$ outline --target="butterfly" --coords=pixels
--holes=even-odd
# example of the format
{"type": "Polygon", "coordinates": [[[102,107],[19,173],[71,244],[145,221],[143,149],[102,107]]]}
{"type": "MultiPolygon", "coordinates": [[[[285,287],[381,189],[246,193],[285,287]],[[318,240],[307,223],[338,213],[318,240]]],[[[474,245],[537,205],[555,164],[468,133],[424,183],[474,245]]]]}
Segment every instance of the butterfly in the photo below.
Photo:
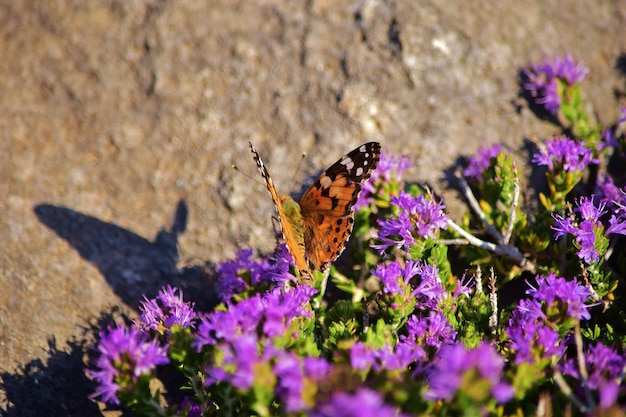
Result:
{"type": "Polygon", "coordinates": [[[279,195],[267,170],[255,147],[249,143],[252,154],[259,170],[264,179],[275,206],[281,226],[283,238],[301,276],[310,277],[309,260],[317,270],[323,272],[343,251],[352,231],[354,220],[352,209],[358,198],[363,184],[371,175],[380,160],[380,143],[370,142],[362,145],[345,155],[322,173],[313,184],[304,193],[298,203],[287,195],[279,195]]]}

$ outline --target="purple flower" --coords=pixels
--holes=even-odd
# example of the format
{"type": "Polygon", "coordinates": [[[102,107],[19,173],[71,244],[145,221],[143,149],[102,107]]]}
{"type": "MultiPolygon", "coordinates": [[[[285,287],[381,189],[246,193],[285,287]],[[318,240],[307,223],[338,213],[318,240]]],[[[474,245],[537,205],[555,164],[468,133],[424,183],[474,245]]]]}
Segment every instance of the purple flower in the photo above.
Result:
{"type": "Polygon", "coordinates": [[[620,149],[620,144],[614,133],[612,129],[606,129],[601,136],[602,141],[598,145],[598,149],[601,150],[610,147],[620,149]]]}
{"type": "Polygon", "coordinates": [[[376,269],[371,271],[373,275],[377,276],[381,280],[382,286],[382,291],[387,294],[400,294],[404,293],[404,289],[400,285],[401,281],[406,286],[409,282],[403,282],[402,277],[403,271],[398,261],[394,261],[389,264],[379,264],[376,269]]]}
{"type": "Polygon", "coordinates": [[[277,394],[285,401],[287,413],[295,413],[307,410],[314,405],[315,398],[310,397],[310,394],[314,394],[314,391],[307,390],[307,381],[319,382],[326,378],[330,369],[330,364],[323,359],[312,357],[301,358],[291,353],[284,351],[280,351],[273,370],[278,379],[278,384],[276,390],[277,394]]]}
{"type": "Polygon", "coordinates": [[[576,226],[572,224],[572,217],[564,217],[558,214],[552,214],[552,216],[555,221],[555,226],[550,227],[555,231],[554,238],[557,239],[567,234],[575,235],[578,230],[576,226]]]}
{"type": "Polygon", "coordinates": [[[381,242],[380,244],[373,244],[371,247],[378,250],[381,255],[390,247],[404,248],[404,250],[408,252],[409,248],[415,243],[415,239],[412,234],[412,230],[413,226],[409,214],[405,212],[400,212],[397,219],[393,218],[390,218],[383,221],[378,220],[379,228],[377,240],[381,242]]]}
{"type": "Polygon", "coordinates": [[[596,250],[595,243],[596,239],[594,223],[585,219],[579,226],[576,236],[576,241],[580,244],[580,248],[577,253],[578,256],[585,261],[585,263],[589,265],[593,262],[599,262],[599,255],[596,250]]]}
{"type": "Polygon", "coordinates": [[[268,292],[262,298],[264,320],[263,331],[267,336],[272,337],[282,335],[290,326],[292,321],[297,317],[311,317],[310,312],[306,309],[311,298],[318,290],[306,285],[301,285],[287,290],[280,287],[268,292]]]}
{"type": "Polygon", "coordinates": [[[217,266],[218,275],[217,286],[217,291],[223,301],[230,299],[234,295],[240,293],[249,287],[262,283],[280,283],[295,279],[295,277],[289,273],[289,267],[293,261],[284,244],[278,247],[276,253],[268,259],[260,261],[256,261],[252,259],[253,253],[252,249],[243,249],[238,252],[235,259],[226,261],[217,266]]]}
{"type": "Polygon", "coordinates": [[[247,285],[242,276],[247,271],[255,264],[250,259],[253,253],[252,249],[247,248],[239,251],[236,256],[236,259],[226,261],[218,265],[217,270],[218,276],[217,287],[216,289],[222,300],[226,301],[233,295],[243,291],[247,285]]]}
{"type": "Polygon", "coordinates": [[[369,369],[374,365],[375,359],[374,355],[372,353],[373,349],[364,343],[360,342],[356,342],[351,346],[350,351],[350,356],[351,366],[355,369],[365,371],[369,369]]]}
{"type": "Polygon", "coordinates": [[[579,320],[589,320],[591,316],[585,303],[590,298],[591,292],[586,286],[578,284],[576,281],[569,281],[561,277],[557,278],[553,272],[549,276],[537,276],[537,287],[528,289],[526,293],[536,300],[545,302],[549,307],[557,303],[567,307],[567,312],[570,317],[579,320]]]}
{"type": "Polygon", "coordinates": [[[598,180],[596,184],[598,194],[601,202],[610,204],[613,202],[618,200],[620,194],[620,190],[614,183],[612,177],[608,175],[600,174],[598,180]]]}
{"type": "Polygon", "coordinates": [[[297,356],[289,353],[284,353],[278,359],[273,368],[274,374],[278,377],[279,381],[277,388],[277,394],[286,402],[286,411],[290,413],[296,412],[304,410],[308,407],[303,397],[304,381],[304,375],[301,362],[297,356]]]}
{"type": "Polygon", "coordinates": [[[615,198],[611,202],[614,207],[614,210],[619,217],[626,217],[626,189],[619,189],[615,198]]]}
{"type": "Polygon", "coordinates": [[[236,304],[227,303],[227,307],[225,311],[218,310],[201,318],[196,338],[192,345],[199,351],[206,345],[214,345],[222,341],[231,341],[244,334],[261,332],[270,337],[281,336],[289,329],[293,320],[299,317],[311,317],[306,307],[310,300],[311,296],[318,291],[304,284],[299,286],[286,290],[279,287],[262,295],[257,295],[244,299],[236,304]],[[262,324],[262,329],[257,328],[262,324]]]}
{"type": "Polygon", "coordinates": [[[196,318],[196,314],[193,309],[195,303],[185,303],[183,300],[182,290],[169,286],[162,288],[155,299],[148,300],[145,295],[140,307],[141,313],[139,321],[142,328],[156,331],[160,330],[162,326],[169,331],[173,325],[178,324],[184,328],[190,326],[195,327],[194,319],[196,318]]]}
{"type": "MultiPolygon", "coordinates": [[[[556,77],[565,81],[570,85],[572,85],[583,80],[588,76],[589,72],[588,68],[581,62],[575,61],[569,54],[565,54],[562,58],[555,55],[551,63],[554,73],[556,77]]],[[[550,65],[549,61],[545,60],[546,64],[550,65]]]]}
{"type": "Polygon", "coordinates": [[[594,202],[594,195],[590,197],[580,197],[576,202],[575,212],[579,213],[580,222],[578,222],[570,217],[565,218],[558,214],[551,214],[555,221],[555,225],[550,227],[555,231],[554,238],[557,239],[566,234],[574,236],[579,248],[577,252],[578,257],[583,260],[588,264],[599,261],[601,254],[597,252],[598,242],[598,235],[603,236],[608,236],[612,234],[626,234],[626,212],[620,209],[620,203],[616,201],[611,202],[616,208],[608,221],[609,227],[605,230],[600,218],[607,213],[606,206],[606,201],[601,201],[596,205],[594,202]]]}
{"type": "Polygon", "coordinates": [[[398,196],[393,196],[391,200],[391,204],[397,206],[404,212],[408,213],[411,217],[417,229],[418,236],[435,238],[435,231],[439,229],[446,229],[448,218],[443,212],[444,206],[442,203],[436,203],[432,200],[426,198],[422,195],[414,196],[408,193],[401,191],[398,196]]]}
{"type": "MultiPolygon", "coordinates": [[[[417,275],[423,273],[424,267],[417,261],[412,261],[410,260],[406,262],[404,270],[400,265],[399,261],[395,261],[388,264],[379,264],[376,270],[371,270],[372,274],[378,277],[383,285],[383,293],[388,294],[403,294],[410,285],[411,279],[417,275]]],[[[438,281],[438,276],[437,272],[434,272],[434,280],[438,281]]],[[[431,268],[427,271],[431,275],[433,274],[431,268]]]]}
{"type": "Polygon", "coordinates": [[[622,189],[616,189],[615,195],[611,198],[610,202],[612,214],[609,220],[609,226],[606,231],[606,235],[613,234],[626,234],[626,191],[622,189]]]}
{"type": "Polygon", "coordinates": [[[365,388],[360,388],[353,394],[343,392],[335,393],[328,402],[317,407],[318,408],[309,414],[313,417],[333,417],[337,416],[350,417],[403,417],[404,415],[399,412],[398,408],[385,404],[382,395],[375,391],[365,388]]]}
{"type": "Polygon", "coordinates": [[[609,221],[609,226],[606,231],[606,235],[613,234],[622,234],[622,235],[626,234],[626,218],[622,215],[612,215],[609,221]]]}
{"type": "Polygon", "coordinates": [[[574,378],[580,381],[580,386],[584,386],[591,390],[598,392],[599,401],[598,408],[601,410],[606,410],[617,403],[619,393],[625,391],[623,387],[620,383],[622,381],[624,369],[626,365],[626,357],[612,349],[599,342],[584,350],[584,356],[586,368],[588,376],[584,377],[580,375],[578,365],[574,359],[567,359],[559,365],[561,372],[574,378]]]}
{"type": "Polygon", "coordinates": [[[452,295],[454,299],[456,299],[461,296],[467,296],[469,297],[475,285],[475,276],[468,276],[464,273],[462,277],[457,281],[457,285],[452,295]]]}
{"type": "Polygon", "coordinates": [[[394,181],[400,182],[404,171],[412,167],[414,163],[409,157],[388,155],[386,152],[382,152],[376,168],[372,173],[371,177],[363,184],[362,191],[354,207],[355,211],[362,207],[367,206],[373,202],[373,197],[379,188],[394,181]]]}
{"type": "Polygon", "coordinates": [[[457,333],[442,312],[438,311],[430,311],[427,317],[420,317],[420,315],[412,315],[406,323],[407,335],[401,335],[399,338],[401,342],[412,343],[418,343],[423,346],[436,348],[456,342],[457,333]]]}
{"type": "Polygon", "coordinates": [[[542,308],[542,304],[538,300],[530,299],[521,299],[517,306],[516,310],[523,314],[523,321],[529,321],[540,320],[545,321],[547,318],[542,308]]]}
{"type": "Polygon", "coordinates": [[[271,283],[282,283],[290,281],[296,281],[296,277],[290,272],[290,267],[295,265],[292,257],[285,243],[281,243],[277,247],[274,253],[269,257],[268,262],[269,267],[266,271],[267,277],[271,283]]]}
{"type": "Polygon", "coordinates": [[[96,390],[89,398],[101,397],[104,402],[115,404],[119,404],[118,391],[125,389],[132,388],[131,382],[135,382],[139,377],[152,371],[159,365],[170,363],[167,354],[167,348],[159,346],[156,341],[148,340],[147,334],[134,327],[128,328],[123,327],[115,328],[109,327],[106,332],[101,332],[98,347],[101,356],[95,362],[96,370],[87,370],[87,374],[99,383],[96,390]]]}
{"type": "Polygon", "coordinates": [[[408,251],[410,246],[415,243],[415,239],[414,234],[420,237],[426,237],[435,238],[438,230],[447,228],[448,217],[443,212],[444,207],[442,203],[437,203],[420,195],[416,197],[401,190],[398,196],[392,196],[391,201],[391,205],[399,208],[399,213],[396,218],[392,217],[385,220],[379,220],[379,224],[380,228],[377,239],[383,243],[371,246],[379,251],[381,255],[387,249],[394,246],[399,248],[404,247],[404,251],[408,251]]]}
{"type": "Polygon", "coordinates": [[[430,400],[445,399],[452,399],[458,391],[475,391],[478,386],[490,391],[481,393],[478,397],[487,398],[492,395],[498,403],[505,403],[513,397],[513,388],[507,383],[502,381],[502,374],[504,366],[504,360],[495,350],[492,346],[483,341],[479,346],[473,349],[468,349],[461,343],[444,346],[439,350],[434,366],[430,371],[429,380],[429,387],[425,394],[425,398],[430,400]]]}
{"type": "Polygon", "coordinates": [[[179,406],[176,416],[185,417],[202,417],[202,407],[191,400],[189,397],[185,396],[179,406]]]}
{"type": "Polygon", "coordinates": [[[599,221],[600,217],[606,213],[605,206],[605,202],[600,202],[596,208],[594,201],[594,195],[589,198],[581,197],[577,202],[577,206],[574,210],[581,214],[580,215],[583,220],[592,222],[594,223],[599,221]]]}
{"type": "Polygon", "coordinates": [[[240,335],[250,333],[255,333],[258,325],[263,317],[263,303],[259,294],[243,300],[237,304],[227,304],[227,309],[224,311],[218,310],[202,317],[200,323],[196,336],[196,340],[191,345],[199,351],[206,345],[215,345],[222,341],[232,341],[240,335]]]}
{"type": "Polygon", "coordinates": [[[543,105],[551,113],[555,114],[561,105],[561,99],[558,93],[558,81],[563,82],[570,86],[583,80],[588,76],[589,71],[583,64],[572,59],[570,55],[567,54],[562,57],[555,55],[551,60],[546,58],[543,63],[534,65],[532,68],[522,71],[529,81],[522,86],[534,97],[535,103],[543,105]]]}
{"type": "Polygon", "coordinates": [[[387,370],[404,370],[414,362],[427,359],[424,348],[414,343],[399,343],[393,348],[386,346],[380,349],[373,348],[361,342],[355,342],[350,349],[350,356],[351,366],[355,369],[366,371],[370,369],[376,372],[387,370]]]}
{"type": "Polygon", "coordinates": [[[219,345],[221,355],[218,363],[207,365],[204,370],[206,374],[205,385],[209,386],[218,382],[228,382],[238,389],[245,390],[251,388],[254,381],[255,373],[255,367],[257,363],[266,361],[266,358],[261,356],[256,335],[252,334],[244,334],[233,338],[231,343],[224,343],[219,345]]]}
{"type": "Polygon", "coordinates": [[[555,137],[545,143],[545,147],[533,156],[532,162],[541,165],[547,166],[549,171],[556,172],[561,169],[570,172],[582,171],[591,163],[599,163],[598,159],[593,159],[592,150],[585,147],[583,143],[575,141],[563,135],[560,137],[555,137]]]}
{"type": "Polygon", "coordinates": [[[475,157],[470,158],[468,167],[463,171],[463,175],[478,182],[482,182],[482,175],[485,170],[489,168],[492,159],[495,158],[502,149],[502,145],[497,143],[487,147],[480,146],[475,157]]]}
{"type": "Polygon", "coordinates": [[[271,391],[275,390],[276,394],[285,402],[286,410],[290,413],[305,411],[314,405],[316,391],[311,389],[313,383],[324,381],[331,369],[331,365],[323,359],[312,357],[302,357],[259,340],[255,334],[246,334],[233,338],[232,343],[222,343],[218,345],[220,355],[215,356],[215,362],[205,367],[204,371],[206,375],[205,385],[209,386],[221,382],[226,382],[241,390],[249,390],[254,386],[271,391]]]}
{"type": "Polygon", "coordinates": [[[418,301],[417,307],[424,309],[429,309],[436,308],[442,298],[446,296],[447,294],[443,287],[442,283],[439,277],[439,272],[437,267],[424,263],[415,262],[411,264],[407,263],[407,267],[412,266],[414,270],[412,273],[420,275],[421,279],[419,283],[414,289],[412,294],[416,296],[418,301]]]}
{"type": "Polygon", "coordinates": [[[510,347],[515,353],[515,361],[518,365],[524,362],[534,363],[541,359],[551,356],[562,356],[566,347],[561,342],[558,332],[547,325],[543,320],[543,314],[541,311],[541,304],[535,300],[528,302],[525,300],[521,300],[520,307],[513,311],[506,332],[510,340],[510,347]],[[541,319],[537,319],[540,314],[541,319]]]}
{"type": "MultiPolygon", "coordinates": [[[[557,112],[561,105],[561,99],[558,93],[558,85],[556,81],[552,80],[551,82],[548,82],[541,87],[541,82],[537,83],[537,90],[544,89],[538,95],[532,94],[536,91],[531,91],[531,95],[535,98],[535,102],[544,106],[546,110],[553,114],[557,112]]],[[[534,81],[537,81],[536,77],[534,81]]],[[[531,80],[533,79],[529,77],[531,80]]]]}
{"type": "Polygon", "coordinates": [[[383,263],[377,266],[376,270],[371,271],[373,275],[378,277],[381,281],[383,295],[391,297],[384,298],[391,306],[394,311],[403,313],[399,315],[404,317],[411,313],[416,304],[419,303],[420,308],[436,308],[442,297],[446,295],[439,277],[439,272],[437,268],[421,262],[408,260],[403,269],[399,262],[395,261],[388,264],[383,263]],[[420,281],[416,284],[412,286],[411,282],[415,276],[420,276],[420,281]]]}

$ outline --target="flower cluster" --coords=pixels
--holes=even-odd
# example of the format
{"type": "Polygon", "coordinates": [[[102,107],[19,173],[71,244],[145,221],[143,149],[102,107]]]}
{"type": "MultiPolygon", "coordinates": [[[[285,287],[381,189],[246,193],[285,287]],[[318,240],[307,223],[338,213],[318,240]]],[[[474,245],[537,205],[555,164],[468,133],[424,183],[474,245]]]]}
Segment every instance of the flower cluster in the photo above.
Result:
{"type": "Polygon", "coordinates": [[[417,196],[401,191],[398,196],[391,196],[390,206],[398,208],[397,215],[384,220],[379,220],[378,240],[382,243],[371,246],[378,249],[381,254],[391,247],[402,248],[406,251],[416,242],[416,238],[423,237],[435,238],[438,231],[447,228],[447,216],[443,213],[444,205],[436,202],[421,195],[417,196]]]}
{"type": "Polygon", "coordinates": [[[547,58],[541,63],[535,65],[531,68],[524,70],[524,74],[528,80],[523,86],[530,94],[536,103],[542,105],[552,113],[556,113],[560,106],[563,98],[560,89],[559,83],[565,83],[570,86],[580,82],[588,76],[589,70],[581,63],[574,60],[569,54],[562,56],[555,55],[552,59],[547,58]]]}
{"type": "Polygon", "coordinates": [[[201,318],[199,328],[193,346],[200,351],[205,345],[213,345],[223,341],[232,342],[242,335],[254,334],[260,332],[270,338],[278,337],[284,335],[290,328],[294,319],[310,316],[307,307],[311,297],[317,290],[307,285],[300,285],[287,291],[278,286],[262,295],[258,294],[245,299],[235,304],[226,304],[227,308],[223,311],[219,310],[201,318]]]}
{"type": "Polygon", "coordinates": [[[583,143],[575,141],[565,136],[560,136],[547,141],[544,148],[538,153],[534,155],[532,162],[545,166],[552,172],[563,170],[567,172],[584,171],[590,163],[596,163],[600,162],[594,158],[591,149],[585,147],[583,143]]]}
{"type": "Polygon", "coordinates": [[[552,112],[564,113],[570,124],[560,134],[540,145],[531,162],[546,168],[546,184],[538,184],[538,201],[525,201],[519,178],[516,162],[499,144],[480,149],[464,171],[459,183],[473,211],[458,224],[445,214],[445,205],[417,186],[404,184],[401,177],[412,164],[409,158],[385,155],[359,197],[350,249],[327,272],[314,271],[306,281],[293,274],[294,264],[284,244],[274,254],[257,259],[251,249],[241,250],[234,259],[218,264],[214,280],[222,303],[210,311],[198,312],[178,288],[164,287],[154,299],[144,298],[136,322],[107,328],[100,335],[96,357],[87,373],[98,385],[92,397],[122,407],[135,415],[216,416],[248,415],[261,416],[360,416],[537,415],[551,409],[552,415],[624,415],[626,411],[626,306],[620,284],[626,274],[623,252],[626,229],[626,190],[623,178],[612,173],[608,149],[624,142],[619,125],[626,122],[626,113],[610,130],[591,125],[578,93],[588,69],[567,55],[547,60],[525,71],[529,95],[552,112]],[[153,381],[171,373],[181,389],[161,393],[153,381]],[[601,130],[606,138],[601,146],[597,143],[601,130]]]}
{"type": "Polygon", "coordinates": [[[589,298],[591,294],[589,288],[574,281],[567,281],[564,277],[557,278],[553,272],[550,275],[537,278],[537,287],[532,287],[526,292],[535,300],[545,303],[547,310],[552,309],[561,314],[564,310],[567,316],[577,320],[586,320],[590,319],[590,314],[585,303],[589,298]]]}
{"type": "Polygon", "coordinates": [[[149,376],[155,370],[157,366],[166,364],[170,361],[167,355],[167,347],[159,346],[157,342],[150,340],[147,334],[136,328],[115,327],[100,333],[100,340],[98,346],[99,356],[95,363],[95,370],[89,370],[88,374],[98,383],[98,388],[91,397],[100,397],[106,402],[113,404],[120,404],[120,395],[131,393],[142,377],[149,376]]]}
{"type": "Polygon", "coordinates": [[[235,259],[221,263],[218,268],[218,272],[217,291],[223,301],[227,300],[234,295],[239,294],[265,284],[269,285],[289,281],[296,278],[288,271],[293,262],[285,245],[283,244],[278,247],[275,254],[270,258],[259,261],[253,259],[253,253],[252,249],[243,249],[239,251],[235,259]]]}
{"type": "Polygon", "coordinates": [[[313,417],[332,417],[336,416],[355,417],[402,417],[405,415],[397,412],[396,408],[385,404],[383,398],[378,392],[365,388],[361,388],[353,394],[347,393],[341,393],[334,396],[328,403],[324,404],[317,410],[310,415],[313,417]]]}
{"type": "MultiPolygon", "coordinates": [[[[417,303],[420,300],[424,300],[424,304],[431,306],[436,305],[439,299],[445,292],[442,287],[439,277],[437,268],[430,265],[419,262],[408,260],[403,269],[397,261],[387,264],[380,264],[372,273],[380,279],[382,286],[382,295],[386,294],[393,295],[408,293],[407,301],[412,300],[417,303]],[[419,275],[421,278],[419,284],[415,285],[411,285],[410,280],[419,275]]],[[[397,304],[392,304],[393,308],[397,308],[397,304]]]]}
{"type": "Polygon", "coordinates": [[[581,141],[573,140],[562,134],[563,136],[555,137],[540,146],[540,151],[533,156],[532,162],[540,166],[547,166],[546,176],[551,194],[549,198],[544,195],[540,196],[542,202],[547,209],[551,211],[556,211],[562,208],[566,204],[567,196],[583,178],[585,171],[590,164],[598,164],[599,160],[593,156],[593,151],[581,141]]]}
{"type": "Polygon", "coordinates": [[[485,395],[490,395],[499,403],[504,403],[510,400],[514,394],[512,386],[508,383],[501,380],[504,368],[504,363],[503,359],[492,346],[486,343],[482,343],[474,349],[468,349],[462,344],[447,345],[440,349],[436,358],[434,368],[430,375],[429,387],[424,396],[429,399],[451,399],[460,392],[466,394],[477,396],[476,400],[485,401],[485,395]],[[488,387],[488,391],[474,389],[477,386],[488,387]]]}
{"type": "Polygon", "coordinates": [[[560,371],[572,378],[577,385],[577,394],[584,395],[589,395],[589,392],[583,392],[583,386],[592,392],[597,393],[598,403],[598,409],[603,411],[611,409],[617,401],[619,396],[624,390],[621,383],[624,376],[624,369],[626,366],[626,355],[606,346],[601,343],[597,343],[586,348],[583,357],[584,364],[577,363],[575,359],[569,358],[562,362],[559,366],[560,371]]]}
{"type": "Polygon", "coordinates": [[[605,254],[608,246],[608,236],[614,234],[626,234],[626,212],[619,210],[614,214],[611,215],[606,229],[600,218],[608,212],[605,210],[606,202],[599,202],[597,206],[594,202],[594,196],[590,197],[580,197],[576,202],[575,212],[579,213],[578,220],[570,216],[565,217],[559,214],[552,214],[555,221],[555,225],[550,227],[554,230],[554,238],[557,239],[567,234],[574,236],[576,244],[578,257],[582,259],[588,264],[599,261],[601,256],[605,254]]]}
{"type": "Polygon", "coordinates": [[[195,327],[194,320],[196,316],[193,303],[187,303],[183,301],[182,293],[180,290],[167,286],[157,295],[155,299],[149,299],[144,296],[144,300],[140,305],[141,314],[139,320],[140,324],[143,328],[155,331],[170,330],[172,326],[179,325],[184,328],[188,326],[195,327]]]}
{"type": "Polygon", "coordinates": [[[537,277],[536,287],[531,287],[527,292],[532,298],[528,300],[521,300],[516,309],[512,312],[506,332],[510,340],[510,347],[515,357],[515,361],[519,365],[525,362],[533,364],[545,361],[552,357],[561,357],[565,351],[565,344],[558,332],[555,325],[568,322],[572,320],[586,320],[590,319],[589,305],[585,304],[591,295],[588,288],[573,281],[568,281],[563,278],[558,278],[553,274],[549,275],[537,277]]]}
{"type": "Polygon", "coordinates": [[[468,167],[463,172],[463,176],[470,178],[476,182],[481,182],[483,173],[489,168],[492,159],[496,157],[503,148],[501,144],[496,143],[489,147],[480,146],[475,156],[470,158],[468,167]]]}

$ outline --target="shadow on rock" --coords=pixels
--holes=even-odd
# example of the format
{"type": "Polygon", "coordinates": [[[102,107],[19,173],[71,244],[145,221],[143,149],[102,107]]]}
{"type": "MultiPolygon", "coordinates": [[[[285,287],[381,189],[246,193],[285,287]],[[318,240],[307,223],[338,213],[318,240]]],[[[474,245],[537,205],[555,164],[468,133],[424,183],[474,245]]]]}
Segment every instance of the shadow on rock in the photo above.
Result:
{"type": "Polygon", "coordinates": [[[68,342],[69,351],[57,350],[56,342],[53,338],[49,343],[49,356],[45,363],[40,359],[33,360],[14,373],[0,373],[0,388],[4,393],[7,403],[6,410],[0,410],[0,415],[4,417],[31,416],[80,416],[89,417],[102,415],[96,403],[87,397],[94,392],[95,384],[85,376],[83,358],[86,347],[86,341],[68,342]]]}
{"type": "Polygon", "coordinates": [[[88,351],[98,343],[101,330],[118,323],[130,325],[131,319],[120,309],[115,307],[107,312],[101,312],[99,316],[91,319],[81,331],[81,335],[68,342],[66,349],[59,349],[54,338],[48,339],[47,360],[34,359],[16,371],[0,373],[0,389],[4,394],[7,408],[0,410],[1,417],[14,417],[23,416],[44,417],[66,416],[103,417],[97,402],[88,397],[95,392],[96,383],[86,376],[85,369],[91,366],[88,362],[94,357],[94,353],[88,351]],[[86,352],[90,352],[91,359],[87,359],[86,352]]]}
{"type": "Polygon", "coordinates": [[[178,269],[176,265],[179,258],[177,247],[178,235],[184,232],[187,221],[187,208],[185,202],[181,200],[177,206],[172,225],[168,230],[161,229],[153,242],[119,226],[76,211],[69,208],[44,204],[36,206],[34,210],[40,221],[69,243],[82,257],[96,266],[119,297],[129,306],[137,307],[145,294],[149,298],[154,297],[160,288],[168,284],[182,289],[186,300],[192,297],[198,311],[206,311],[216,304],[216,298],[204,266],[195,266],[178,269]]]}
{"type": "MultiPolygon", "coordinates": [[[[182,289],[186,301],[196,302],[196,311],[210,311],[217,303],[217,298],[209,277],[207,265],[177,268],[178,255],[177,244],[178,235],[184,232],[187,219],[187,209],[184,201],[179,201],[172,225],[168,230],[162,229],[153,242],[121,227],[78,212],[69,208],[44,204],[36,206],[34,210],[40,221],[69,243],[82,257],[96,266],[119,297],[128,305],[137,307],[145,294],[149,298],[154,297],[162,286],[169,285],[182,289]]],[[[88,398],[96,389],[96,384],[85,375],[85,360],[89,347],[97,342],[99,331],[111,324],[123,322],[130,323],[128,318],[117,310],[107,313],[101,313],[101,317],[82,331],[83,336],[68,342],[66,349],[58,349],[56,339],[50,339],[47,359],[34,359],[22,366],[17,371],[0,373],[0,391],[4,397],[0,417],[31,416],[77,416],[94,417],[103,415],[96,402],[88,398]]]]}

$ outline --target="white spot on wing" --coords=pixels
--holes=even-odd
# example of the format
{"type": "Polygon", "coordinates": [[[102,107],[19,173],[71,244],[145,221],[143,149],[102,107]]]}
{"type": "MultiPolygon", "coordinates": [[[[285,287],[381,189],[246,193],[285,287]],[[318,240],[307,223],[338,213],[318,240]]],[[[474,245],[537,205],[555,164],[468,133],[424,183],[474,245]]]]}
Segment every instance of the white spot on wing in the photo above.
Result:
{"type": "Polygon", "coordinates": [[[354,166],[354,164],[353,160],[349,157],[348,158],[347,156],[342,159],[341,164],[345,166],[348,171],[352,170],[354,166]]]}

